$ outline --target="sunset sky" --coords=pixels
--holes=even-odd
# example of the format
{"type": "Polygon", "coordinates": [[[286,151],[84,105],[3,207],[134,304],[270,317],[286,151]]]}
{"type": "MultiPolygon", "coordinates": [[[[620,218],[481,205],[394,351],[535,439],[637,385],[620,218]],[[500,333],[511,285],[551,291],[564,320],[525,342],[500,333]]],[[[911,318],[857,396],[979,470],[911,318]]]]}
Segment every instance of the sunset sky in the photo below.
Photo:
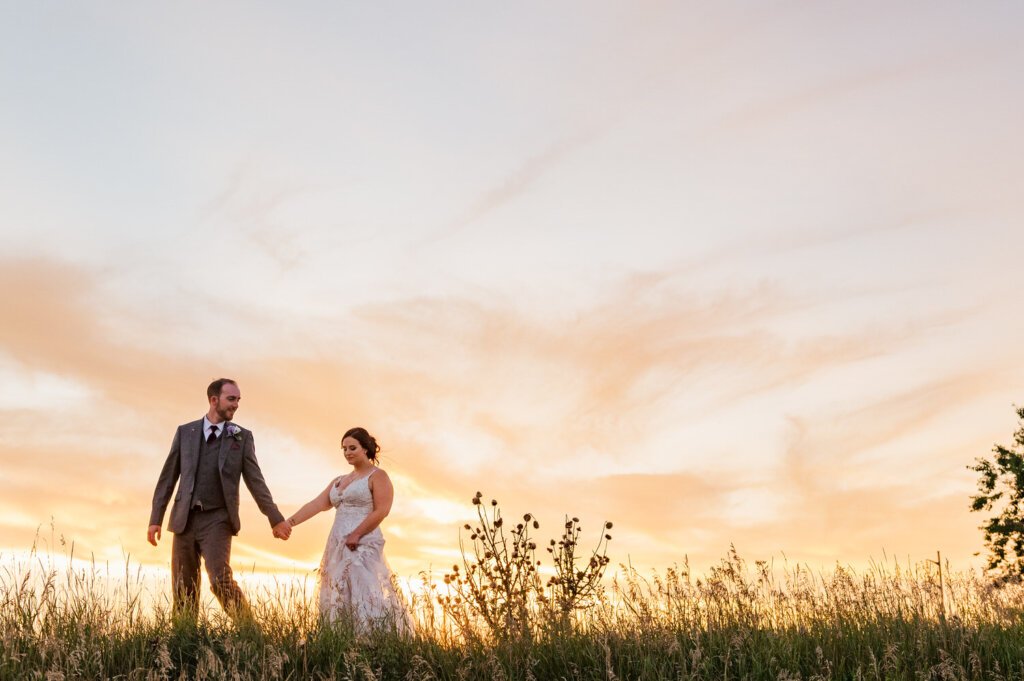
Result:
{"type": "MultiPolygon", "coordinates": [[[[397,490],[394,510],[383,526],[391,565],[404,577],[452,565],[477,490],[515,517],[529,510],[541,519],[540,539],[556,538],[565,514],[580,516],[589,544],[605,519],[615,522],[609,557],[644,568],[712,564],[734,544],[744,558],[858,564],[885,555],[920,561],[940,551],[958,566],[979,565],[982,518],[967,511],[975,477],[965,466],[1012,438],[1023,393],[1024,301],[1020,293],[1024,229],[1024,9],[1016,2],[665,2],[371,3],[299,2],[66,3],[9,1],[0,5],[0,555],[16,555],[52,526],[83,554],[169,566],[169,534],[158,549],[144,542],[152,492],[176,427],[206,412],[205,385],[221,375],[237,379],[243,398],[235,421],[254,431],[258,458],[277,503],[289,514],[346,469],[338,444],[345,429],[361,424],[377,435],[397,490]]],[[[281,543],[245,491],[233,563],[263,570],[309,570],[317,565],[332,518],[324,513],[281,543]]]]}

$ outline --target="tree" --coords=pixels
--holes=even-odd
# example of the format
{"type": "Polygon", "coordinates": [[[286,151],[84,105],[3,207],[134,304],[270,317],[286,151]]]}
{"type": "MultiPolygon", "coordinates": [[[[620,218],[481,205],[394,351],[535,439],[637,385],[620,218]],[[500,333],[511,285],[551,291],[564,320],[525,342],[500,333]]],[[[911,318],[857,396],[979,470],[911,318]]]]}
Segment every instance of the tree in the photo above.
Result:
{"type": "Polygon", "coordinates": [[[996,512],[980,528],[984,533],[985,546],[988,551],[988,572],[999,581],[1017,581],[1024,577],[1024,472],[1024,406],[1015,410],[1023,425],[1014,433],[1014,445],[1010,448],[997,444],[993,446],[994,457],[976,459],[976,464],[967,468],[979,473],[978,494],[972,497],[971,510],[976,512],[987,511],[996,512]]]}

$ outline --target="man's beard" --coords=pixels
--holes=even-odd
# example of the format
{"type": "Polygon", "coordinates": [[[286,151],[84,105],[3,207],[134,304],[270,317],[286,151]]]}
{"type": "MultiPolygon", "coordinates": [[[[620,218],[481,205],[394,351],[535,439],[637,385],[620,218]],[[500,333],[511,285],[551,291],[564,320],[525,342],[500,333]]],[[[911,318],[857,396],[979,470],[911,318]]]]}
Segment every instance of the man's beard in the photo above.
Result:
{"type": "Polygon", "coordinates": [[[216,411],[219,417],[224,421],[231,421],[233,416],[233,412],[225,408],[217,407],[216,411]]]}

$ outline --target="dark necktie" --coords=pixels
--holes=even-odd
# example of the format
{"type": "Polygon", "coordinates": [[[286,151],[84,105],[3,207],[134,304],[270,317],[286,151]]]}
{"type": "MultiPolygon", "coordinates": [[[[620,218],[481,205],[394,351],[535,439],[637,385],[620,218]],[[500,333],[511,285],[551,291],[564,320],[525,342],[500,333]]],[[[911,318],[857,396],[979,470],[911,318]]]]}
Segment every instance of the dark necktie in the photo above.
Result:
{"type": "Polygon", "coordinates": [[[211,444],[217,440],[218,432],[218,427],[212,425],[210,433],[206,441],[208,445],[211,444]]]}

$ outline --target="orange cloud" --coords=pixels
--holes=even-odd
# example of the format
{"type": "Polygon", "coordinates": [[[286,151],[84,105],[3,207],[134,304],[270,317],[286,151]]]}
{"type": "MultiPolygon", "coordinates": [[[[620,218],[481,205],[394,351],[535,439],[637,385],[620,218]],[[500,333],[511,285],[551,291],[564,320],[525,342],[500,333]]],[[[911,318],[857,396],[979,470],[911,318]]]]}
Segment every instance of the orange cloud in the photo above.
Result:
{"type": "MultiPolygon", "coordinates": [[[[851,403],[840,412],[816,404],[799,414],[777,414],[778,423],[790,426],[790,441],[752,440],[723,432],[720,441],[677,439],[679,450],[664,450],[662,437],[755,399],[768,400],[827,371],[911,348],[915,340],[966,318],[960,313],[843,335],[819,335],[792,342],[770,331],[774,321],[823,303],[769,287],[711,297],[689,295],[671,275],[650,275],[625,282],[594,306],[553,320],[550,310],[529,310],[508,300],[418,299],[359,309],[344,320],[343,333],[294,320],[269,319],[244,306],[224,323],[247,344],[237,356],[215,339],[208,349],[175,338],[193,323],[151,310],[140,316],[126,301],[100,296],[100,275],[57,262],[9,261],[0,268],[0,286],[29,294],[1,302],[0,352],[30,371],[49,371],[83,384],[91,397],[55,412],[37,408],[6,413],[0,431],[7,519],[0,517],[6,541],[24,545],[35,531],[25,519],[55,520],[90,548],[166,563],[168,552],[142,543],[151,490],[175,425],[202,414],[205,382],[225,372],[240,380],[244,398],[238,420],[255,428],[260,461],[280,505],[288,510],[308,500],[344,468],[336,447],[343,429],[358,423],[372,428],[384,444],[384,464],[400,482],[395,509],[386,526],[392,560],[406,574],[450,562],[462,523],[475,517],[469,499],[477,489],[500,499],[508,514],[535,513],[544,523],[542,537],[556,537],[564,513],[579,515],[595,535],[604,519],[615,522],[613,556],[655,566],[683,559],[712,563],[733,540],[741,550],[825,559],[861,557],[885,550],[969,552],[976,542],[974,524],[960,496],[928,488],[942,470],[927,469],[918,480],[891,481],[872,456],[926,433],[942,415],[979,399],[998,387],[998,374],[984,368],[937,377],[933,384],[899,390],[879,385],[875,404],[851,403]],[[304,354],[281,355],[275,334],[285,325],[316,338],[304,354]],[[733,463],[750,461],[728,472],[707,467],[724,451],[735,448],[733,463]],[[681,414],[675,403],[683,397],[693,408],[681,414]]],[[[275,542],[253,503],[245,501],[237,562],[315,565],[331,520],[327,513],[299,530],[290,544],[275,542]]],[[[962,444],[943,443],[933,457],[960,466],[972,459],[962,444]]]]}

